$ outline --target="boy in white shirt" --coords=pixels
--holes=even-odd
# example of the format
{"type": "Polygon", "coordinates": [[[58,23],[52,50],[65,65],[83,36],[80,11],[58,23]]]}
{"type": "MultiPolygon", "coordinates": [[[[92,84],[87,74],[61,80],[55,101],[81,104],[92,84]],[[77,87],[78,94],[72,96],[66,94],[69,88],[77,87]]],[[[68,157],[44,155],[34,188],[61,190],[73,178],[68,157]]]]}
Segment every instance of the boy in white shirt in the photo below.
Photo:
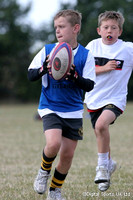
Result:
{"type": "Polygon", "coordinates": [[[127,85],[133,69],[133,43],[124,41],[117,38],[122,34],[122,29],[124,21],[124,17],[120,12],[110,11],[106,11],[100,14],[98,20],[98,26],[97,31],[101,38],[96,39],[90,42],[89,43],[86,48],[90,50],[95,58],[96,72],[96,83],[93,90],[85,95],[85,102],[87,106],[88,112],[90,112],[91,120],[95,133],[97,142],[98,150],[98,165],[96,168],[96,172],[95,183],[98,184],[99,191],[104,191],[108,189],[110,185],[110,180],[111,174],[115,171],[116,167],[116,162],[111,159],[110,154],[110,142],[109,125],[113,123],[116,119],[124,110],[126,105],[127,93],[127,85]]]}

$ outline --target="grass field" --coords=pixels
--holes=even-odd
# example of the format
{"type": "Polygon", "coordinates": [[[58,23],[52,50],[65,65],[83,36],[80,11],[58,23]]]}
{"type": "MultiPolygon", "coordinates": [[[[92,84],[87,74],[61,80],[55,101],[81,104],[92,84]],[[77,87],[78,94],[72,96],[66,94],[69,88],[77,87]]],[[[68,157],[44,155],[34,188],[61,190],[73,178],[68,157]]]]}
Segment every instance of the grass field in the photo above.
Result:
{"type": "MultiPolygon", "coordinates": [[[[1,105],[0,106],[0,200],[46,200],[46,195],[40,196],[33,191],[33,182],[38,170],[40,166],[42,150],[45,143],[41,121],[36,121],[32,118],[36,112],[37,105],[1,105]]],[[[101,200],[105,199],[110,200],[117,200],[124,199],[129,200],[133,199],[133,104],[129,103],[123,115],[119,117],[114,125],[110,126],[111,140],[112,158],[117,161],[118,166],[116,172],[113,174],[111,182],[112,182],[111,187],[104,193],[99,192],[96,184],[94,184],[95,170],[97,162],[97,150],[95,137],[89,120],[86,111],[84,114],[84,140],[79,142],[75,154],[72,166],[70,170],[63,188],[64,195],[67,200],[101,200]]],[[[53,166],[55,166],[58,159],[58,156],[53,166]]]]}

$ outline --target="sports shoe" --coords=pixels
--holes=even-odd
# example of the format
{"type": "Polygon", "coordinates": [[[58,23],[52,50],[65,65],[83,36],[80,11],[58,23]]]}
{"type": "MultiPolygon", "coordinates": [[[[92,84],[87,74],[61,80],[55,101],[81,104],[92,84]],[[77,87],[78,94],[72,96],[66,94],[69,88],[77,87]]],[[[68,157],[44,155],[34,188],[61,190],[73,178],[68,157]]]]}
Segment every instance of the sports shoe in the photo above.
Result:
{"type": "Polygon", "coordinates": [[[98,189],[102,192],[106,191],[110,186],[110,180],[107,182],[103,183],[99,183],[98,185],[98,189]]]}
{"type": "Polygon", "coordinates": [[[42,194],[46,191],[47,187],[47,183],[48,179],[50,176],[50,174],[48,172],[41,169],[39,169],[38,174],[34,182],[34,189],[38,194],[42,194]]]}
{"type": "Polygon", "coordinates": [[[109,180],[109,173],[106,167],[104,166],[97,166],[96,169],[96,175],[95,180],[94,180],[96,184],[106,182],[110,181],[109,180]]]}
{"type": "MultiPolygon", "coordinates": [[[[104,192],[105,191],[110,187],[110,180],[107,182],[103,183],[99,183],[98,187],[100,191],[104,192]]],[[[116,170],[117,166],[116,162],[112,160],[112,165],[110,170],[109,171],[109,178],[111,178],[111,176],[115,170],[116,170]]]]}
{"type": "Polygon", "coordinates": [[[49,189],[48,195],[46,200],[66,200],[62,197],[61,193],[61,189],[59,188],[55,188],[55,190],[50,191],[49,189]]]}

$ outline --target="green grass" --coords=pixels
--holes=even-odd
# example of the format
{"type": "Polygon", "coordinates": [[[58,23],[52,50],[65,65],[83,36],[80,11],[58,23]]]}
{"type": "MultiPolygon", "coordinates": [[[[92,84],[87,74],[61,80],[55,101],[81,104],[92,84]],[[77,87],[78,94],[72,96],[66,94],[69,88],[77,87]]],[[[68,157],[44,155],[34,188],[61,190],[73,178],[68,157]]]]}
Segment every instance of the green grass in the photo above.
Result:
{"type": "MultiPolygon", "coordinates": [[[[46,195],[41,196],[35,193],[33,189],[33,185],[34,179],[40,166],[42,150],[45,143],[45,139],[43,134],[42,121],[34,121],[33,117],[37,109],[37,105],[1,105],[0,106],[0,200],[42,200],[46,199],[46,195]]],[[[97,149],[95,137],[90,121],[87,117],[86,110],[84,114],[84,140],[79,142],[75,154],[74,160],[64,185],[63,188],[64,195],[67,200],[101,200],[106,199],[108,200],[133,199],[133,104],[129,102],[123,115],[118,118],[114,125],[110,126],[111,138],[111,144],[112,158],[117,161],[118,167],[115,173],[113,174],[111,182],[112,182],[111,187],[104,193],[99,192],[96,184],[94,184],[95,170],[97,162],[97,149]]],[[[58,159],[58,156],[53,166],[55,166],[58,159]]]]}

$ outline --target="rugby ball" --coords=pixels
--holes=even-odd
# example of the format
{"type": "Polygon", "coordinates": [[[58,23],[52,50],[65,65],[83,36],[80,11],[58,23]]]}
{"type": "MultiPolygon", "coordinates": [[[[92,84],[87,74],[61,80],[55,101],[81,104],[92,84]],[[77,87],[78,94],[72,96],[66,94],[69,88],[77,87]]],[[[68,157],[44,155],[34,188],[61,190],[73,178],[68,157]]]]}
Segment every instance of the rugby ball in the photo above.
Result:
{"type": "Polygon", "coordinates": [[[49,63],[50,67],[51,77],[56,80],[61,80],[65,78],[71,67],[71,66],[73,63],[74,58],[71,46],[67,43],[63,42],[62,43],[58,43],[52,50],[49,57],[50,61],[49,63]]]}

